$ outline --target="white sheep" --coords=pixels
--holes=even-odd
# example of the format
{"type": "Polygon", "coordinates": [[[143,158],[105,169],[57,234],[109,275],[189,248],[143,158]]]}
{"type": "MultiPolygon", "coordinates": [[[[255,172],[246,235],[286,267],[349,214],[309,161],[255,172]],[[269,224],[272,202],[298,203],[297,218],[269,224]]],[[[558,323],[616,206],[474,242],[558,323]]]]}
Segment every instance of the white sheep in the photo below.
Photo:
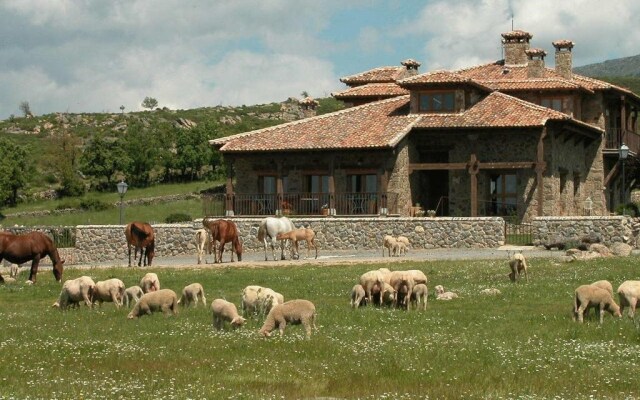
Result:
{"type": "Polygon", "coordinates": [[[616,304],[611,295],[608,291],[599,287],[590,284],[588,285],[580,285],[575,291],[574,296],[573,319],[582,323],[585,311],[593,307],[599,312],[600,322],[602,325],[605,310],[609,312],[614,316],[621,317],[620,307],[616,304]]]}
{"type": "Polygon", "coordinates": [[[366,303],[366,299],[365,301],[366,294],[364,289],[362,285],[358,284],[357,284],[353,286],[353,287],[350,294],[351,300],[350,304],[352,308],[357,308],[361,305],[365,305],[366,303]]]}
{"type": "Polygon", "coordinates": [[[243,289],[242,293],[241,308],[244,316],[252,315],[258,312],[259,305],[258,304],[258,291],[263,287],[256,285],[249,285],[243,289]]]}
{"type": "Polygon", "coordinates": [[[427,305],[428,291],[426,284],[421,283],[414,285],[410,300],[410,301],[414,308],[415,309],[421,309],[426,310],[427,305]]]}
{"type": "Polygon", "coordinates": [[[103,281],[96,282],[91,297],[92,304],[98,302],[101,307],[103,302],[113,302],[118,309],[123,304],[123,300],[125,296],[125,284],[119,279],[114,278],[103,281]]]}
{"type": "Polygon", "coordinates": [[[602,289],[607,290],[613,297],[613,287],[611,283],[607,280],[598,280],[600,281],[593,282],[591,285],[599,287],[602,289]]]}
{"type": "Polygon", "coordinates": [[[13,264],[13,262],[10,266],[9,275],[9,277],[16,279],[17,279],[19,271],[19,267],[17,264],[13,264]]]}
{"type": "Polygon", "coordinates": [[[517,278],[523,273],[524,273],[527,283],[528,281],[528,272],[527,274],[528,267],[527,262],[525,256],[521,253],[517,253],[510,257],[509,264],[511,271],[509,275],[511,281],[515,282],[517,278]]]}
{"type": "Polygon", "coordinates": [[[640,281],[636,280],[627,280],[618,287],[617,291],[619,298],[621,310],[619,311],[622,313],[625,307],[629,305],[629,311],[628,313],[629,317],[633,318],[635,314],[635,310],[639,299],[640,299],[640,281]]]}
{"type": "Polygon", "coordinates": [[[413,278],[413,274],[409,273],[406,271],[394,271],[390,273],[389,281],[389,285],[393,288],[395,292],[394,299],[394,305],[396,308],[399,304],[399,298],[402,297],[402,301],[400,302],[400,306],[408,308],[410,299],[413,289],[415,282],[413,278]]]}
{"type": "Polygon", "coordinates": [[[397,236],[396,241],[399,245],[399,255],[406,255],[410,246],[410,242],[408,238],[405,236],[397,236]]]}
{"type": "Polygon", "coordinates": [[[173,315],[177,315],[177,303],[178,299],[176,293],[168,288],[145,293],[136,304],[128,315],[127,319],[134,319],[144,315],[150,315],[154,312],[161,312],[166,316],[170,311],[173,315]]]}
{"type": "Polygon", "coordinates": [[[428,279],[425,273],[420,270],[407,270],[406,273],[410,274],[414,280],[415,284],[425,284],[425,286],[428,282],[428,279]]]}
{"type": "Polygon", "coordinates": [[[157,274],[153,273],[146,273],[141,280],[139,285],[142,289],[145,294],[154,291],[160,290],[160,283],[157,274]]]}
{"type": "Polygon", "coordinates": [[[58,299],[52,306],[54,307],[58,307],[62,310],[66,309],[70,306],[77,306],[82,300],[90,309],[92,305],[91,296],[95,286],[94,280],[87,276],[82,276],[75,279],[65,281],[64,283],[58,299]]]}
{"type": "Polygon", "coordinates": [[[197,264],[201,264],[204,260],[206,264],[206,254],[212,254],[212,244],[208,229],[202,228],[197,230],[196,231],[194,237],[195,242],[197,251],[197,264]]]}
{"type": "Polygon", "coordinates": [[[236,306],[234,304],[223,299],[216,299],[212,302],[211,307],[213,318],[213,327],[218,330],[222,329],[225,321],[230,322],[233,329],[243,325],[246,319],[239,315],[236,306]]]}
{"type": "Polygon", "coordinates": [[[139,300],[144,294],[144,292],[140,286],[136,285],[130,287],[125,289],[125,295],[123,299],[124,303],[127,308],[129,307],[131,302],[133,301],[133,304],[137,303],[139,300]]]}
{"type": "Polygon", "coordinates": [[[363,287],[365,291],[366,297],[368,304],[373,304],[373,293],[376,288],[379,292],[384,288],[385,278],[385,274],[378,270],[374,270],[366,272],[359,277],[359,282],[363,287]]]}
{"type": "Polygon", "coordinates": [[[390,256],[391,258],[393,252],[394,257],[395,256],[396,256],[398,252],[398,245],[396,240],[393,236],[389,235],[385,235],[383,238],[383,243],[382,254],[383,258],[385,254],[385,247],[388,251],[389,258],[390,256]]]}
{"type": "Polygon", "coordinates": [[[314,304],[307,300],[297,299],[299,300],[293,300],[274,306],[269,313],[262,327],[258,332],[263,336],[268,337],[274,329],[278,328],[280,332],[280,336],[284,336],[284,331],[287,323],[294,325],[298,324],[302,324],[305,330],[306,338],[310,338],[313,329],[315,329],[316,310],[314,304]]]}
{"type": "Polygon", "coordinates": [[[435,285],[436,299],[439,300],[451,300],[457,298],[459,297],[456,293],[449,291],[445,291],[444,287],[441,285],[437,285],[436,287],[435,285]]]}
{"type": "Polygon", "coordinates": [[[190,305],[191,303],[195,303],[196,308],[197,307],[199,299],[206,308],[206,300],[203,287],[200,283],[193,283],[188,285],[183,288],[181,297],[178,301],[178,303],[186,307],[190,305]]]}
{"type": "Polygon", "coordinates": [[[265,315],[269,312],[272,306],[276,304],[280,304],[284,303],[284,297],[280,293],[276,292],[271,289],[256,285],[251,285],[244,288],[242,292],[242,299],[241,306],[244,317],[255,314],[265,315]]]}
{"type": "Polygon", "coordinates": [[[281,294],[269,288],[263,288],[258,291],[258,298],[259,310],[258,310],[261,315],[266,315],[270,311],[273,306],[284,303],[284,296],[281,294]]]}

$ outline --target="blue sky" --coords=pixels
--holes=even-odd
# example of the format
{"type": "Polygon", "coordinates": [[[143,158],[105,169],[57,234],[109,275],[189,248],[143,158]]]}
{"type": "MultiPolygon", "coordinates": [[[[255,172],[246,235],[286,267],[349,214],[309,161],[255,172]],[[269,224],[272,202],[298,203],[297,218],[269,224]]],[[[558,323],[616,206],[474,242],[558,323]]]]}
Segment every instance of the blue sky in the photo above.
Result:
{"type": "Polygon", "coordinates": [[[575,66],[640,54],[640,2],[636,0],[603,1],[599,0],[452,0],[354,0],[350,1],[262,0],[205,1],[201,0],[0,0],[0,119],[18,114],[20,101],[28,101],[34,113],[39,115],[55,112],[118,112],[121,104],[128,111],[142,110],[140,104],[147,95],[156,98],[160,105],[175,109],[278,102],[306,91],[314,97],[325,97],[344,88],[338,78],[377,67],[399,65],[402,60],[412,58],[421,62],[420,72],[460,68],[494,61],[501,58],[500,34],[514,28],[528,31],[533,35],[532,46],[547,50],[547,66],[553,66],[553,40],[564,39],[574,40],[573,58],[575,66]]]}

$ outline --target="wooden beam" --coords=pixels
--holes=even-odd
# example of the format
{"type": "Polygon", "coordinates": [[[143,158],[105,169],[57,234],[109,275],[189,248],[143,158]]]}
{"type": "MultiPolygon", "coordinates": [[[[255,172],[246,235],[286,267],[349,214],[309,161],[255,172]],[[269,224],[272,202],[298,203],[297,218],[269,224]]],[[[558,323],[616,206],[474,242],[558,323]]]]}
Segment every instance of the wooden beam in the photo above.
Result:
{"type": "Polygon", "coordinates": [[[477,217],[478,213],[478,200],[477,191],[478,181],[477,177],[479,169],[479,163],[476,157],[476,153],[472,153],[469,160],[468,165],[468,171],[470,175],[470,185],[471,217],[477,217]]]}
{"type": "Polygon", "coordinates": [[[536,185],[538,205],[537,210],[538,216],[543,216],[544,208],[543,209],[544,197],[544,192],[543,175],[546,168],[546,164],[544,160],[544,140],[547,134],[547,127],[545,126],[542,131],[538,141],[537,148],[537,159],[535,168],[537,185],[536,185]]]}
{"type": "Polygon", "coordinates": [[[413,163],[409,164],[409,174],[417,170],[463,170],[467,168],[467,163],[465,162],[463,163],[413,163]]]}
{"type": "Polygon", "coordinates": [[[608,187],[611,179],[617,174],[621,162],[622,161],[618,160],[611,169],[605,178],[603,183],[604,187],[608,187]]]}
{"type": "MultiPolygon", "coordinates": [[[[517,162],[479,162],[476,157],[474,163],[475,161],[478,169],[531,169],[535,168],[536,162],[531,161],[517,162]]],[[[419,163],[409,164],[409,173],[421,170],[459,170],[468,169],[470,163],[419,163]]]]}

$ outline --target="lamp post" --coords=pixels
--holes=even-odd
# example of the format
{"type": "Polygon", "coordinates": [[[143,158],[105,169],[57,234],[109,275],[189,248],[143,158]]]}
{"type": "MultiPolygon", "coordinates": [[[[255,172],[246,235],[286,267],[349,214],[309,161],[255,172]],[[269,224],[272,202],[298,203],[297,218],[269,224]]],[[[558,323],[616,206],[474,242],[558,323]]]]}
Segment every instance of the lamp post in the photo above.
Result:
{"type": "Polygon", "coordinates": [[[123,199],[128,187],[128,185],[122,180],[117,184],[117,189],[120,196],[120,223],[122,226],[124,220],[123,199]]]}
{"type": "Polygon", "coordinates": [[[629,152],[629,148],[626,144],[622,143],[621,147],[619,149],[619,158],[622,164],[622,197],[623,211],[623,215],[626,215],[626,197],[625,174],[625,162],[628,156],[629,152]]]}

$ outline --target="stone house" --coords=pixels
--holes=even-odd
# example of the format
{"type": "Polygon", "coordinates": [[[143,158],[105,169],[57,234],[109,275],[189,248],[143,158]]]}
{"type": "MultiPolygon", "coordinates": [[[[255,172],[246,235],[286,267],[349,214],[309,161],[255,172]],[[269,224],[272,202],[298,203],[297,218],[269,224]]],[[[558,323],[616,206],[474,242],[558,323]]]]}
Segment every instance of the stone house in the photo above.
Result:
{"type": "Polygon", "coordinates": [[[640,97],[627,89],[572,73],[572,42],[567,40],[552,42],[555,49],[555,69],[544,66],[545,50],[530,47],[531,34],[522,30],[502,34],[504,60],[459,70],[418,73],[419,62],[407,59],[398,67],[381,67],[340,79],[348,88],[332,95],[347,105],[344,110],[210,141],[222,153],[227,164],[226,215],[261,215],[293,212],[301,215],[326,214],[332,215],[383,214],[413,215],[419,204],[423,210],[435,210],[438,215],[461,216],[511,216],[518,220],[530,220],[533,216],[566,215],[608,215],[628,194],[622,187],[622,163],[618,154],[623,142],[630,149],[629,156],[636,158],[640,144],[637,128],[637,111],[640,107],[640,97]]]}

